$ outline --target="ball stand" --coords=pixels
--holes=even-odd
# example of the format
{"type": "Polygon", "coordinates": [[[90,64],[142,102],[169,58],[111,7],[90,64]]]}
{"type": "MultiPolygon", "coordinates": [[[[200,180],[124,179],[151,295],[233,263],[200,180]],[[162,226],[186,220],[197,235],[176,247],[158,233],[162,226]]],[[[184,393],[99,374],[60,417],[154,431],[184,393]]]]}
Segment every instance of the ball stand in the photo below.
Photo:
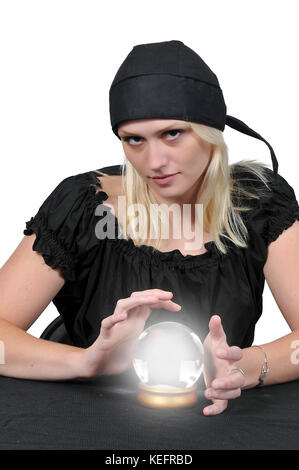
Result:
{"type": "Polygon", "coordinates": [[[166,389],[155,387],[148,386],[141,382],[139,382],[138,386],[139,390],[137,394],[137,399],[139,403],[147,407],[156,408],[181,408],[191,406],[197,403],[198,397],[197,392],[196,394],[197,386],[195,385],[181,390],[175,389],[166,389]]]}

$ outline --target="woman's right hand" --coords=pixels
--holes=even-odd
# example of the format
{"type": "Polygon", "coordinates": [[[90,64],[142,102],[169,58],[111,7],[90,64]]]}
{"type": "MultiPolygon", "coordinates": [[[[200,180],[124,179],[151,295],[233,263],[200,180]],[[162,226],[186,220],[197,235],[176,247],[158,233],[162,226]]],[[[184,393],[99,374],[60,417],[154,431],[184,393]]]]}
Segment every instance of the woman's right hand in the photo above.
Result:
{"type": "Polygon", "coordinates": [[[113,314],[107,317],[102,321],[101,326],[100,335],[92,345],[82,351],[83,357],[83,367],[89,371],[88,376],[118,374],[128,369],[131,365],[137,340],[144,329],[145,322],[151,313],[153,308],[163,308],[175,312],[180,310],[181,306],[170,300],[173,294],[169,292],[158,289],[151,289],[147,290],[133,292],[130,297],[118,300],[113,314]]]}

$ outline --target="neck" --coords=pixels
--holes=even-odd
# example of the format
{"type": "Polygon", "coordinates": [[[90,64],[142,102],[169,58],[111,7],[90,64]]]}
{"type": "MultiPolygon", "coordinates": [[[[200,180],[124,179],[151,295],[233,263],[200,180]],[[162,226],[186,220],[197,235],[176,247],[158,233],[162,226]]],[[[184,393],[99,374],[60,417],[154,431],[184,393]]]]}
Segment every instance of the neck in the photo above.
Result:
{"type": "MultiPolygon", "coordinates": [[[[172,204],[176,204],[180,207],[181,215],[181,219],[183,216],[183,211],[184,205],[190,205],[191,224],[193,228],[195,224],[195,207],[197,196],[200,187],[201,181],[201,177],[189,190],[180,196],[167,197],[163,197],[158,194],[154,193],[155,198],[158,204],[164,204],[170,207],[172,204]]],[[[172,220],[172,212],[170,212],[170,217],[172,220]]]]}

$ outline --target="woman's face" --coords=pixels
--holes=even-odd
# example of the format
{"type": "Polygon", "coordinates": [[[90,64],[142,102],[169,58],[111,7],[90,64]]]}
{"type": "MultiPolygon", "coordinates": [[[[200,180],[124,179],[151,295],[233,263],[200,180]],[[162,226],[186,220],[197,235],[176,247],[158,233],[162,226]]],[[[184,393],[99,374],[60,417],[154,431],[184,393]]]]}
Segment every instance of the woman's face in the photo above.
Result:
{"type": "Polygon", "coordinates": [[[196,196],[199,187],[199,180],[210,160],[213,145],[202,140],[186,122],[178,120],[162,119],[139,119],[120,123],[118,130],[126,157],[156,196],[159,201],[179,202],[190,201],[196,196]],[[153,177],[175,174],[171,179],[165,180],[164,184],[160,184],[153,177]]]}

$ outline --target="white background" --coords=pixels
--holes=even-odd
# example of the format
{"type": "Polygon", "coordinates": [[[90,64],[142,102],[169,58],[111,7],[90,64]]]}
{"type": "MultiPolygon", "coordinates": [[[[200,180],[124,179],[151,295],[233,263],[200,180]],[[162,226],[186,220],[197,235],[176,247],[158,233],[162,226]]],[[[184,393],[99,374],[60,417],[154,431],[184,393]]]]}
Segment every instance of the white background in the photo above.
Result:
{"type": "MultiPolygon", "coordinates": [[[[111,2],[82,0],[20,1],[0,1],[0,147],[1,165],[0,180],[1,224],[0,267],[4,264],[22,239],[26,221],[36,213],[41,204],[59,182],[68,176],[106,166],[122,163],[123,155],[121,144],[110,129],[108,91],[118,68],[134,45],[175,39],[182,41],[198,53],[218,77],[227,106],[227,113],[240,119],[263,136],[273,147],[279,162],[279,172],[295,190],[298,199],[299,192],[298,173],[298,111],[299,105],[298,28],[297,1],[200,1],[115,1],[111,2]]],[[[290,331],[266,283],[264,294],[264,313],[257,324],[254,344],[262,344],[286,334],[290,331]]],[[[226,127],[224,136],[230,151],[230,162],[245,158],[255,158],[271,164],[270,153],[266,144],[226,127]]],[[[28,332],[37,337],[58,314],[52,302],[28,332]]]]}

